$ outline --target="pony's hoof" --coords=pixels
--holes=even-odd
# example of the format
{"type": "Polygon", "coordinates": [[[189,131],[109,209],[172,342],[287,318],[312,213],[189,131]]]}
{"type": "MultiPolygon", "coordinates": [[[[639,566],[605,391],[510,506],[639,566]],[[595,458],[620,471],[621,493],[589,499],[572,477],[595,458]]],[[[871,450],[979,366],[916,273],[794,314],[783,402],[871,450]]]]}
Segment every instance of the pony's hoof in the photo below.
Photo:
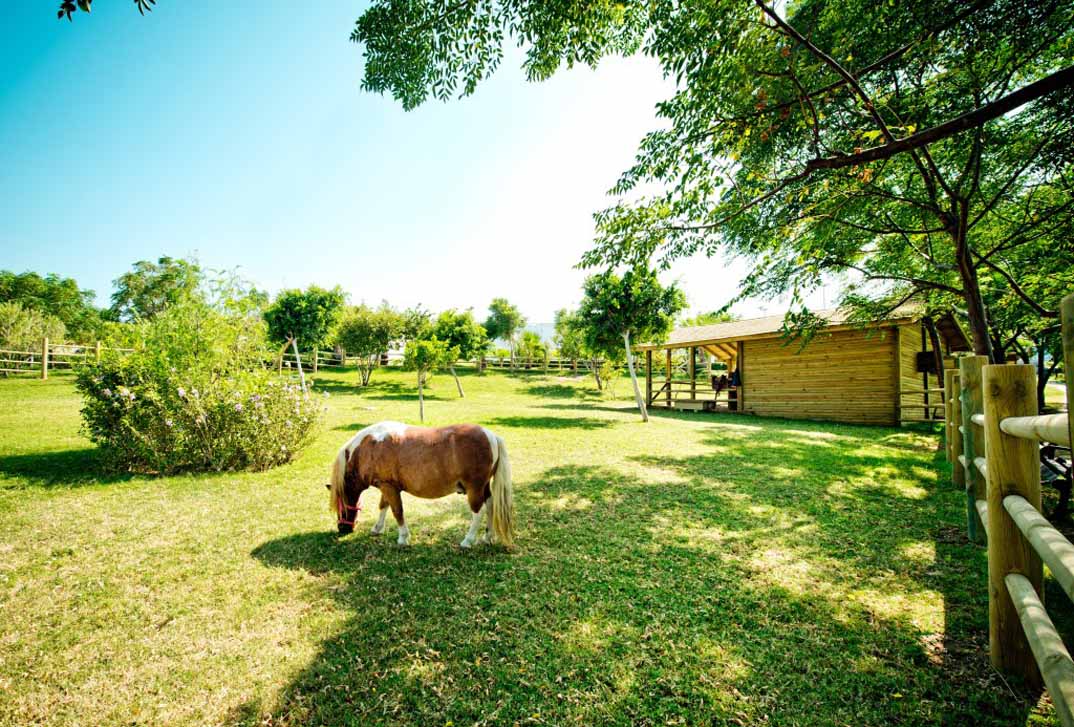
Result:
{"type": "Polygon", "coordinates": [[[466,549],[470,549],[474,543],[468,539],[464,539],[464,540],[460,542],[460,548],[466,549]]]}
{"type": "Polygon", "coordinates": [[[396,543],[400,546],[408,546],[410,545],[409,540],[409,538],[399,538],[396,543]]]}
{"type": "Polygon", "coordinates": [[[377,536],[382,535],[384,531],[383,529],[374,528],[370,531],[371,535],[377,536]]]}

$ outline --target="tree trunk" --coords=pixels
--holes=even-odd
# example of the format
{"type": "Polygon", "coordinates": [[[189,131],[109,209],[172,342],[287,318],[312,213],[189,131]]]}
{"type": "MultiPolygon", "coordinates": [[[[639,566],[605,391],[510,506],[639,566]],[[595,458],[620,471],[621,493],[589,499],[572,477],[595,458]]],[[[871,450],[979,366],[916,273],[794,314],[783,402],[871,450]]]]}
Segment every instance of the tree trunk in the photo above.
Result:
{"type": "Polygon", "coordinates": [[[458,391],[460,398],[464,398],[464,394],[462,386],[458,376],[455,369],[455,365],[450,365],[449,369],[454,379],[457,386],[458,391]]]}
{"type": "Polygon", "coordinates": [[[632,352],[631,353],[630,336],[629,331],[624,331],[623,336],[625,346],[627,362],[630,375],[636,400],[643,422],[648,422],[649,419],[645,402],[639,387],[635,370],[632,352]]]}
{"type": "Polygon", "coordinates": [[[977,269],[972,259],[972,255],[966,238],[968,222],[968,203],[959,202],[959,217],[951,233],[954,239],[957,266],[962,282],[962,292],[966,307],[975,354],[988,356],[991,363],[1003,363],[995,359],[990,339],[987,314],[980,288],[977,269]]]}
{"type": "Polygon", "coordinates": [[[424,424],[424,412],[423,389],[424,378],[423,374],[419,370],[418,375],[419,404],[419,413],[420,421],[424,424]]]}
{"type": "Polygon", "coordinates": [[[600,368],[597,364],[595,359],[590,359],[590,367],[594,375],[595,380],[598,392],[603,392],[603,383],[600,374],[600,368]]]}

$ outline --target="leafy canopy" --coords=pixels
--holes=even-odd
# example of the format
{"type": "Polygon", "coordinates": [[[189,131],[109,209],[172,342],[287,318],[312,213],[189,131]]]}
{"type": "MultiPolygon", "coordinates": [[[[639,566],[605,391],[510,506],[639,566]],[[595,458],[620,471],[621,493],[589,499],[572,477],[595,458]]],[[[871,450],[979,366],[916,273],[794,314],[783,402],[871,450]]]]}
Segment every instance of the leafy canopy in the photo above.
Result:
{"type": "Polygon", "coordinates": [[[676,317],[685,307],[685,294],[674,285],[662,286],[653,270],[632,267],[621,276],[610,271],[588,277],[584,284],[584,295],[578,314],[583,326],[586,347],[613,359],[622,356],[625,334],[638,341],[663,339],[670,330],[676,317]]]}
{"type": "Polygon", "coordinates": [[[418,371],[420,382],[424,382],[427,373],[441,367],[449,365],[458,359],[458,349],[452,347],[445,341],[440,340],[435,337],[408,341],[404,351],[404,367],[409,370],[418,371]]]}
{"type": "Polygon", "coordinates": [[[134,263],[131,270],[112,282],[115,288],[109,313],[113,320],[122,321],[148,320],[159,314],[169,306],[197,295],[203,276],[200,266],[195,262],[163,256],[155,263],[143,260],[134,263]]]}
{"type": "Polygon", "coordinates": [[[270,338],[275,341],[284,342],[291,338],[296,339],[300,347],[308,350],[325,345],[345,303],[345,293],[338,287],[328,290],[315,286],[311,286],[305,291],[297,289],[283,290],[264,314],[270,338]]]}
{"type": "Polygon", "coordinates": [[[418,0],[379,0],[359,19],[352,38],[365,46],[365,88],[391,94],[409,109],[429,98],[468,94],[496,68],[509,41],[526,48],[524,67],[530,79],[546,78],[558,68],[640,50],[657,59],[676,89],[657,109],[666,124],[643,139],[635,163],[612,189],[618,201],[597,215],[597,244],[582,260],[585,266],[669,264],[678,257],[727,249],[753,262],[740,295],[792,295],[792,305],[833,274],[850,286],[847,304],[873,304],[873,314],[907,301],[930,302],[945,294],[966,313],[978,352],[990,353],[988,316],[978,272],[988,267],[1017,295],[1022,272],[997,256],[1068,220],[1074,211],[1070,184],[1074,142],[1074,5],[1064,0],[978,0],[910,0],[886,3],[840,0],[654,2],[578,3],[561,0],[444,4],[418,0]]]}
{"type": "Polygon", "coordinates": [[[484,325],[489,337],[493,339],[502,339],[513,344],[516,333],[525,326],[526,320],[517,307],[504,298],[494,298],[489,307],[489,315],[484,325]]]}
{"type": "Polygon", "coordinates": [[[449,310],[441,313],[437,318],[432,328],[432,334],[438,339],[445,342],[451,347],[458,351],[458,359],[465,360],[472,360],[482,355],[488,350],[490,342],[485,328],[475,320],[471,310],[460,312],[453,310],[449,310]]]}
{"type": "Polygon", "coordinates": [[[72,340],[87,342],[98,336],[102,323],[100,312],[94,305],[94,291],[80,289],[75,279],[52,274],[42,276],[34,272],[18,274],[4,270],[0,272],[0,302],[12,302],[20,304],[24,309],[36,311],[48,316],[53,316],[63,323],[67,334],[72,340]]]}

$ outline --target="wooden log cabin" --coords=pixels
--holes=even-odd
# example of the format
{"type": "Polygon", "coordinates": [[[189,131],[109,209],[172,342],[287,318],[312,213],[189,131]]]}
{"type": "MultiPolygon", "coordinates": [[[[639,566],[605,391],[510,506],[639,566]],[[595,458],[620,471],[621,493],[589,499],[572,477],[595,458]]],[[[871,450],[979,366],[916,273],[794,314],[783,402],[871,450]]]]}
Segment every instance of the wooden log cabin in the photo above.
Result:
{"type": "MultiPolygon", "coordinates": [[[[819,311],[829,324],[803,346],[801,341],[787,341],[781,334],[783,315],[674,329],[666,343],[641,345],[636,350],[643,352],[647,400],[650,407],[700,411],[725,411],[765,416],[884,425],[943,420],[942,371],[938,376],[931,338],[919,315],[897,313],[889,319],[863,327],[849,324],[840,311],[819,311]]],[[[970,349],[966,336],[954,318],[948,315],[934,321],[944,367],[953,365],[952,354],[970,349]]]]}

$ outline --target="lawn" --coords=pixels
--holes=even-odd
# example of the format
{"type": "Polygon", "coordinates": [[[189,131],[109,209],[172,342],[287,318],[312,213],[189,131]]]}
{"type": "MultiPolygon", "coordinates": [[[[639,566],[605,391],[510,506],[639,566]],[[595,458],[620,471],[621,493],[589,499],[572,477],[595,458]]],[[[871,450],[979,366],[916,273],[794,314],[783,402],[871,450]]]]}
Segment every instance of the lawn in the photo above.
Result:
{"type": "MultiPolygon", "coordinates": [[[[69,379],[0,381],[0,720],[5,724],[390,724],[445,725],[746,724],[755,725],[1052,724],[1048,699],[994,673],[987,662],[986,557],[964,538],[964,496],[950,485],[936,437],[930,432],[710,415],[656,413],[646,426],[622,399],[596,397],[590,382],[536,374],[465,374],[466,399],[458,400],[451,377],[436,377],[425,407],[431,424],[476,421],[504,435],[514,465],[519,530],[517,548],[457,549],[467,523],[463,498],[405,503],[413,539],[409,549],[395,546],[394,523],[380,539],[369,534],[376,497],[368,492],[359,532],[338,539],[324,489],[328,461],[341,442],[362,426],[381,419],[416,420],[417,407],[410,374],[380,370],[362,392],[353,371],[319,376],[316,384],[329,394],[325,431],[295,463],[270,472],[157,478],[103,475],[79,429],[79,403],[69,379]]],[[[1059,590],[1048,586],[1054,615],[1066,631],[1070,612],[1059,590]]]]}

